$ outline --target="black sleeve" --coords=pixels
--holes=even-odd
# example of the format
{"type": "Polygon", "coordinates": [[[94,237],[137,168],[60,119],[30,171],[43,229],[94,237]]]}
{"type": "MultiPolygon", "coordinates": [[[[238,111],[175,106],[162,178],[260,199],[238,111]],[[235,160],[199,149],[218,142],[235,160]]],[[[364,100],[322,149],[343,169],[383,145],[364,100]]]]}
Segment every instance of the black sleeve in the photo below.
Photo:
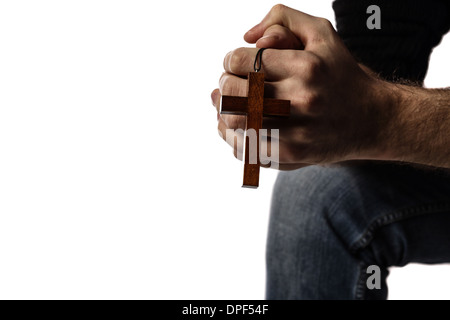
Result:
{"type": "Polygon", "coordinates": [[[450,1],[440,0],[421,0],[417,1],[405,0],[334,0],[333,7],[336,18],[336,25],[338,33],[357,60],[379,73],[383,77],[388,80],[406,79],[416,82],[422,83],[427,72],[429,59],[432,49],[439,44],[443,36],[450,29],[450,1]],[[378,5],[381,10],[381,29],[368,30],[366,23],[371,14],[365,12],[370,5],[378,5]]]}

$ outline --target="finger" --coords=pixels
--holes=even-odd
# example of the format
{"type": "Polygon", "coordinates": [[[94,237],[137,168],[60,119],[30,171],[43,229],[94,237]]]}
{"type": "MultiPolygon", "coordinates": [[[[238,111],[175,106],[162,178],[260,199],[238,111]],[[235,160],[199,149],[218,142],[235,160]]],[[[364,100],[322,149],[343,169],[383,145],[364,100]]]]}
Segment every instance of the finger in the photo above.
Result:
{"type": "MultiPolygon", "coordinates": [[[[261,71],[265,73],[265,79],[269,81],[279,81],[289,77],[293,72],[293,64],[301,63],[301,59],[305,52],[298,50],[280,50],[266,49],[262,55],[262,69],[261,71]]],[[[224,60],[224,68],[226,72],[239,76],[247,76],[249,72],[253,72],[254,70],[255,57],[259,49],[255,48],[239,48],[227,54],[224,60]]]]}
{"type": "MultiPolygon", "coordinates": [[[[221,106],[220,105],[221,96],[240,96],[245,97],[247,94],[247,81],[233,75],[227,73],[223,73],[219,81],[219,95],[215,96],[216,102],[215,104],[216,110],[220,113],[221,106]]],[[[220,117],[225,123],[229,129],[245,129],[246,123],[246,117],[243,115],[237,115],[221,114],[220,117]]]]}
{"type": "MultiPolygon", "coordinates": [[[[233,96],[246,97],[248,93],[248,83],[247,79],[244,79],[229,73],[223,73],[219,81],[220,88],[212,93],[211,97],[213,104],[219,112],[220,110],[220,104],[221,96],[233,96]]],[[[280,82],[264,82],[264,94],[266,98],[278,98],[280,99],[287,98],[286,94],[291,92],[284,90],[284,85],[280,82]],[[285,96],[281,97],[277,96],[278,93],[281,93],[285,96]]]]}
{"type": "Polygon", "coordinates": [[[247,80],[241,78],[229,73],[223,73],[219,81],[219,89],[221,95],[234,96],[238,96],[243,97],[247,96],[247,80]]]}
{"type": "Polygon", "coordinates": [[[243,149],[244,131],[242,130],[234,130],[229,128],[223,120],[224,119],[219,119],[218,128],[219,134],[222,138],[224,140],[232,147],[234,156],[238,159],[242,160],[243,149]]]}
{"type": "Polygon", "coordinates": [[[238,130],[245,130],[246,126],[246,116],[244,115],[234,115],[222,114],[221,113],[220,118],[226,124],[229,129],[238,130]]]}
{"type": "Polygon", "coordinates": [[[220,96],[220,91],[217,87],[217,89],[214,89],[211,94],[211,100],[213,105],[219,113],[219,107],[221,95],[220,96]]]}
{"type": "MultiPolygon", "coordinates": [[[[304,167],[310,164],[296,163],[292,163],[286,162],[285,156],[283,156],[287,151],[288,145],[283,142],[280,142],[273,138],[268,137],[261,139],[260,150],[261,167],[283,170],[293,170],[304,167]],[[283,155],[280,158],[279,153],[283,155]]],[[[241,161],[243,160],[243,143],[245,135],[243,130],[231,130],[222,119],[220,119],[218,125],[219,134],[232,148],[234,156],[241,161]]]]}
{"type": "Polygon", "coordinates": [[[310,165],[305,163],[291,163],[286,155],[289,150],[289,146],[290,145],[278,140],[276,137],[269,137],[263,136],[260,141],[260,164],[262,167],[275,169],[280,170],[293,170],[304,167],[310,165]]]}
{"type": "Polygon", "coordinates": [[[297,37],[287,28],[283,26],[277,24],[269,27],[265,31],[263,37],[259,39],[256,43],[256,47],[261,48],[287,49],[291,49],[300,50],[304,48],[303,45],[297,37]]]}
{"type": "Polygon", "coordinates": [[[246,33],[244,37],[245,40],[250,43],[255,43],[263,36],[265,31],[272,25],[280,25],[285,27],[292,31],[300,40],[305,46],[305,48],[314,43],[318,39],[326,35],[331,30],[333,30],[328,20],[321,18],[315,17],[288,7],[283,5],[275,5],[261,22],[246,33]]]}
{"type": "MultiPolygon", "coordinates": [[[[227,78],[221,78],[220,83],[222,83],[222,90],[224,93],[223,95],[238,96],[246,96],[247,85],[247,81],[245,80],[242,82],[240,78],[232,76],[233,75],[227,74],[230,76],[227,78]],[[237,92],[236,95],[233,93],[237,92]]],[[[216,89],[211,92],[211,98],[212,104],[216,109],[217,112],[220,113],[220,107],[221,99],[222,95],[219,88],[216,89]]],[[[265,86],[264,92],[267,97],[274,97],[276,90],[276,88],[273,83],[265,82],[264,86],[265,86]]],[[[225,75],[221,76],[225,77],[225,75]]]]}

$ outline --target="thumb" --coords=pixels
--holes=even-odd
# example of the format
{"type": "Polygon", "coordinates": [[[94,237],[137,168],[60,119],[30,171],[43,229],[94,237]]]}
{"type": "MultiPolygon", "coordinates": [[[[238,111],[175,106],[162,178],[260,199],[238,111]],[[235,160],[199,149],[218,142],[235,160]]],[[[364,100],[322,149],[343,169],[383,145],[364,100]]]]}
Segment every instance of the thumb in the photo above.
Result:
{"type": "Polygon", "coordinates": [[[282,26],[277,24],[272,26],[268,27],[264,33],[263,37],[257,40],[256,47],[261,48],[286,49],[296,49],[300,50],[304,48],[303,44],[300,41],[288,28],[282,26]]]}
{"type": "Polygon", "coordinates": [[[283,5],[276,5],[271,10],[262,21],[262,22],[251,29],[243,36],[245,40],[250,43],[256,43],[264,34],[268,28],[274,25],[279,25],[288,29],[307,47],[310,42],[315,42],[309,40],[317,39],[317,36],[325,33],[328,29],[323,27],[326,21],[329,26],[331,24],[325,19],[315,17],[283,5]]]}

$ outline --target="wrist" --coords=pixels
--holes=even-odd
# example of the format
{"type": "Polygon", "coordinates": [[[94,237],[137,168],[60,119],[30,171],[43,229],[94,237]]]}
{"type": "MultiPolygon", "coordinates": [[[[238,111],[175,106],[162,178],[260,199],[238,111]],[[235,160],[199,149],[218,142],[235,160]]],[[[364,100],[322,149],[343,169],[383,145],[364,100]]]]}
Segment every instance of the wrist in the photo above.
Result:
{"type": "Polygon", "coordinates": [[[372,142],[366,150],[365,158],[373,160],[394,161],[403,161],[402,152],[404,141],[402,134],[405,130],[404,127],[408,125],[405,121],[405,115],[409,112],[404,109],[410,106],[407,102],[410,98],[410,92],[404,88],[405,86],[400,85],[382,80],[372,76],[373,80],[369,89],[369,104],[373,114],[371,121],[375,122],[370,126],[374,131],[372,137],[372,142]]]}
{"type": "Polygon", "coordinates": [[[429,159],[425,150],[429,150],[433,149],[432,142],[429,138],[439,134],[438,122],[436,122],[436,115],[427,102],[431,99],[429,90],[423,88],[418,86],[397,84],[383,81],[380,93],[383,102],[380,109],[385,115],[383,124],[380,128],[379,137],[377,141],[377,150],[375,159],[379,160],[404,162],[425,164],[428,165],[429,159]]]}

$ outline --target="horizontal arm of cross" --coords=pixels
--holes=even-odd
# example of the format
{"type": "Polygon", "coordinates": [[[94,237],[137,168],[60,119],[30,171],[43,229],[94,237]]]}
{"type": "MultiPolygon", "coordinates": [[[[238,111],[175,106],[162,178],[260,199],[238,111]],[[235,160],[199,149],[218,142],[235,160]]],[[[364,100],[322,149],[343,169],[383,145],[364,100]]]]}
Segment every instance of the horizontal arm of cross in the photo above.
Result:
{"type": "Polygon", "coordinates": [[[220,104],[220,114],[224,114],[245,115],[248,113],[248,97],[226,96],[222,96],[220,104]]]}
{"type": "MultiPolygon", "coordinates": [[[[248,97],[226,96],[222,96],[220,107],[220,114],[224,114],[245,115],[248,113],[248,97]]],[[[263,111],[263,116],[290,116],[290,101],[286,100],[282,100],[269,98],[264,98],[263,111]]]]}

